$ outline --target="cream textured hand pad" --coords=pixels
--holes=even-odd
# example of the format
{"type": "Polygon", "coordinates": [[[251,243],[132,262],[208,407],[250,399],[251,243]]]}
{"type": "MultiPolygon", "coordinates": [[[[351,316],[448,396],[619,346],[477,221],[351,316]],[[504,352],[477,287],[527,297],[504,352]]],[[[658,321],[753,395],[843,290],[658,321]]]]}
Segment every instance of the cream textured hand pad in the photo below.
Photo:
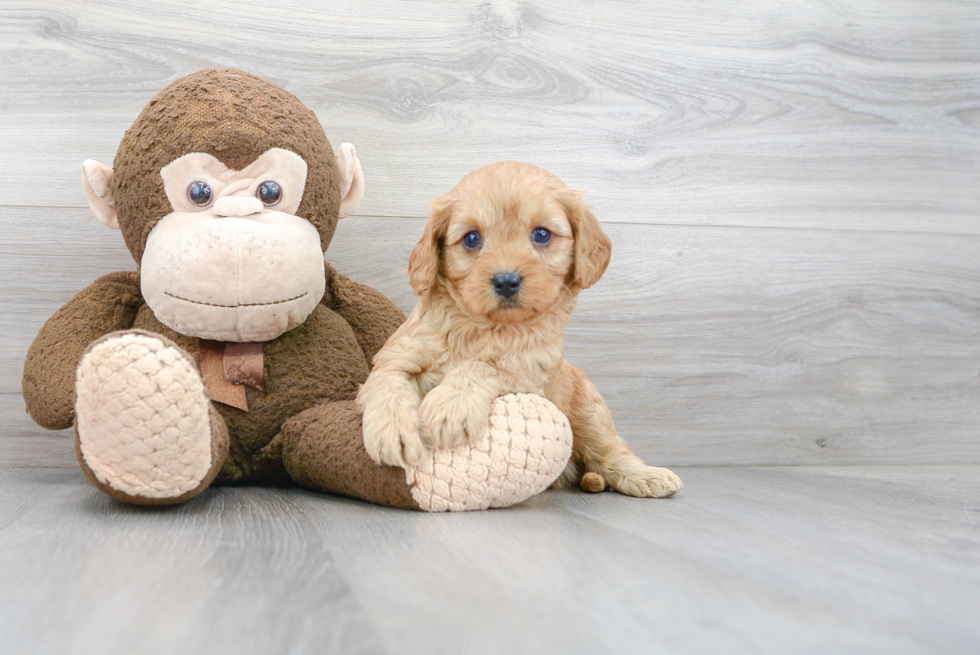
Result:
{"type": "Polygon", "coordinates": [[[157,338],[137,333],[126,333],[100,341],[83,357],[76,374],[76,411],[77,429],[82,456],[99,481],[125,494],[150,499],[175,498],[197,487],[208,474],[212,464],[211,430],[209,416],[209,401],[199,374],[180,351],[157,338]]]}
{"type": "Polygon", "coordinates": [[[547,489],[562,473],[572,453],[572,431],[567,417],[550,401],[540,396],[529,394],[507,394],[496,399],[491,408],[489,425],[478,445],[463,444],[451,449],[426,452],[420,464],[406,469],[406,480],[412,487],[412,496],[422,510],[435,512],[479,510],[513,505],[547,489]]]}

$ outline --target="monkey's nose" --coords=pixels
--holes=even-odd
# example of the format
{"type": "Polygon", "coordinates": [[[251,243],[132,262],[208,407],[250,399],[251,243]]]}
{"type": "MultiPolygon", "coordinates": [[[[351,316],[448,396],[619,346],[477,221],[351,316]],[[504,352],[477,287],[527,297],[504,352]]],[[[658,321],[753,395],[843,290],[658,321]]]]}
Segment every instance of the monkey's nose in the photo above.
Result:
{"type": "Polygon", "coordinates": [[[215,200],[213,207],[214,214],[224,217],[241,217],[259,213],[263,210],[263,204],[257,197],[231,196],[223,196],[215,200]]]}
{"type": "Polygon", "coordinates": [[[493,276],[492,282],[495,293],[505,299],[509,299],[519,292],[522,284],[522,276],[516,272],[510,272],[508,273],[499,273],[493,276]]]}

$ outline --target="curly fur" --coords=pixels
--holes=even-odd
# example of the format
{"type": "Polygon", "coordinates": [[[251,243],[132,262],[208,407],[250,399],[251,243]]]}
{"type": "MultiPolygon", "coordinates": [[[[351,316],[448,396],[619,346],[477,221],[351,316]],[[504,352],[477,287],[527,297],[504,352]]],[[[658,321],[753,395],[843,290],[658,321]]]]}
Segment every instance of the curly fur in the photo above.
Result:
{"type": "Polygon", "coordinates": [[[373,371],[360,390],[357,401],[363,413],[364,441],[368,454],[379,463],[402,466],[416,464],[425,448],[450,448],[464,439],[477,440],[486,425],[492,400],[503,394],[526,392],[541,394],[554,402],[569,418],[574,433],[573,457],[557,484],[564,487],[579,483],[584,472],[597,473],[613,488],[627,495],[651,497],[671,496],[681,488],[681,481],[669,470],[645,465],[618,435],[605,402],[583,373],[563,359],[563,332],[573,310],[578,292],[597,282],[608,266],[612,244],[578,191],[569,190],[557,177],[533,165],[502,161],[472,172],[448,195],[434,200],[431,217],[410,258],[409,278],[420,300],[410,317],[375,356],[373,371]],[[518,272],[523,280],[519,293],[508,301],[493,291],[492,277],[505,272],[518,272]],[[478,230],[483,244],[471,250],[462,244],[464,234],[478,230]],[[534,243],[532,233],[541,226],[553,233],[547,245],[534,243]]]}

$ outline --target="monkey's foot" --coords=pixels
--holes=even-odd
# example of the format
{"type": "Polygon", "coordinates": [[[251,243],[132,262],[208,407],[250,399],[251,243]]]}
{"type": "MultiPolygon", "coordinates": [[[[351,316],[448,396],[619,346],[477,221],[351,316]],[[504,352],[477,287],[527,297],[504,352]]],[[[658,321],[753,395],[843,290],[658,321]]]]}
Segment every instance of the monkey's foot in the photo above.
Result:
{"type": "Polygon", "coordinates": [[[95,485],[113,497],[137,504],[159,505],[183,502],[198,494],[213,481],[227,452],[227,432],[223,422],[212,410],[202,379],[188,355],[173,343],[155,334],[139,331],[115,332],[93,344],[84,356],[76,373],[76,451],[84,472],[95,485]]]}
{"type": "Polygon", "coordinates": [[[491,408],[489,426],[475,445],[463,443],[451,448],[432,451],[426,450],[420,464],[406,468],[406,476],[414,501],[425,511],[466,511],[508,506],[518,503],[547,489],[564,470],[572,452],[572,431],[568,420],[553,403],[540,396],[522,393],[506,395],[496,399],[491,408]]]}

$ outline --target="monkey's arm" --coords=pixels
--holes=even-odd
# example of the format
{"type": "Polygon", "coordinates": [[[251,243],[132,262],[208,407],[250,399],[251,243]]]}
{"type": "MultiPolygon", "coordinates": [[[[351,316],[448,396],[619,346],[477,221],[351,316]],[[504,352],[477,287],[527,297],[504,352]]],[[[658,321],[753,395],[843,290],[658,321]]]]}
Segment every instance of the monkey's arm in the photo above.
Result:
{"type": "Polygon", "coordinates": [[[23,394],[29,414],[40,425],[48,429],[64,429],[72,426],[74,416],[75,391],[74,386],[76,369],[86,348],[96,339],[111,332],[132,327],[138,310],[142,303],[137,272],[117,272],[101,277],[60,308],[42,327],[27,353],[22,384],[23,394]]]}
{"type": "Polygon", "coordinates": [[[327,289],[325,295],[325,301],[329,308],[341,315],[353,329],[359,344],[369,364],[372,364],[375,355],[395,331],[405,320],[405,316],[397,306],[381,293],[370,287],[353,281],[336,271],[329,263],[325,263],[327,289]]]}

